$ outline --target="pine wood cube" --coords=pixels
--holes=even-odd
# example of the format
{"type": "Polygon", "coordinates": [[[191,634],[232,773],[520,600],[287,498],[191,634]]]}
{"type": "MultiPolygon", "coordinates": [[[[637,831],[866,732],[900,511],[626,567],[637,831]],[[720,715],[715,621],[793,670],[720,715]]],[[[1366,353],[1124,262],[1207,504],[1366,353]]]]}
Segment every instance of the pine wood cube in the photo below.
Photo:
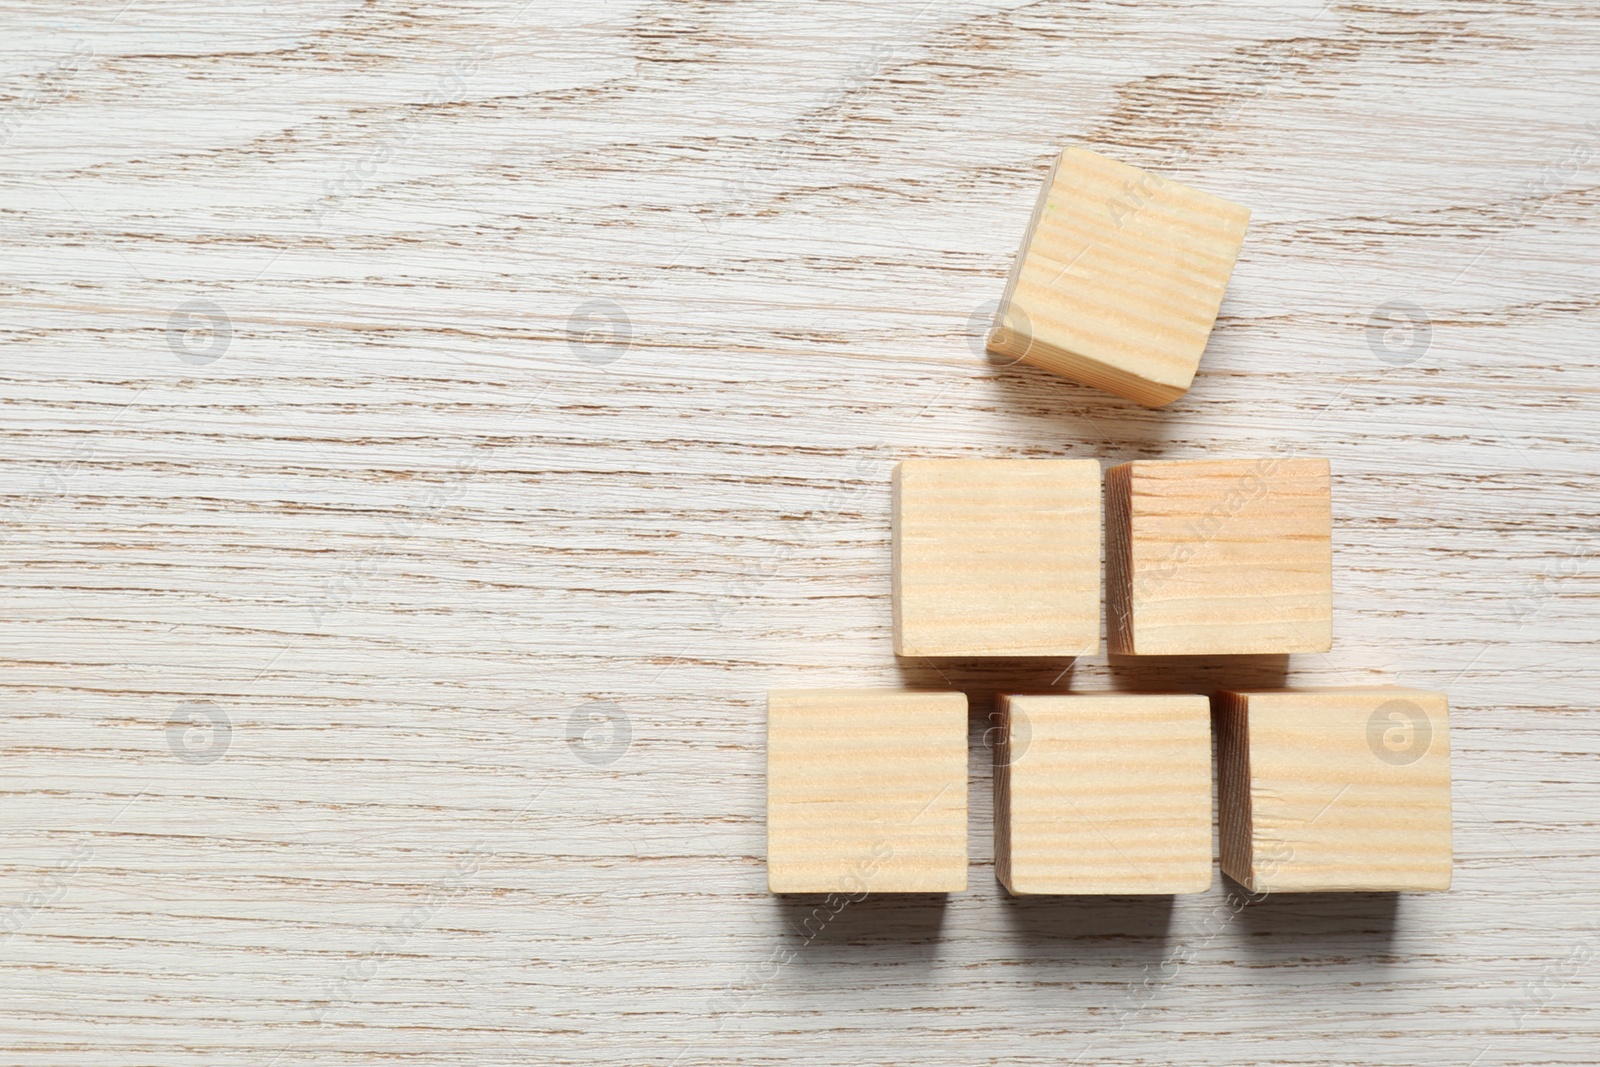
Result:
{"type": "Polygon", "coordinates": [[[769,891],[777,893],[951,892],[967,888],[967,700],[963,694],[916,692],[888,689],[780,690],[768,693],[768,751],[767,862],[769,891]]]}
{"type": "Polygon", "coordinates": [[[894,524],[894,650],[897,656],[1075,656],[1099,651],[1101,591],[1100,468],[1096,460],[906,460],[896,466],[893,478],[894,524]]]}
{"type": "Polygon", "coordinates": [[[1251,212],[1240,205],[1077,147],[1062,151],[1045,180],[986,345],[989,350],[1151,407],[1160,407],[1182,396],[1192,384],[1241,246],[1251,212]]]}
{"type": "Polygon", "coordinates": [[[996,875],[1012,894],[1171,894],[1204,892],[1213,882],[1210,706],[1206,697],[1192,694],[1075,694],[1071,695],[1007,695],[996,698],[1001,721],[995,752],[996,875]]]}
{"type": "Polygon", "coordinates": [[[1332,583],[1330,466],[1325,458],[1266,458],[1230,460],[1135,461],[1111,468],[1106,475],[1108,642],[1111,653],[1148,655],[1259,654],[1329,651],[1332,641],[1332,583]]]}
{"type": "Polygon", "coordinates": [[[1451,787],[1447,698],[1445,693],[1397,687],[1222,691],[1216,717],[1222,870],[1252,891],[1433,891],[1449,889],[1452,863],[1451,787]]]}

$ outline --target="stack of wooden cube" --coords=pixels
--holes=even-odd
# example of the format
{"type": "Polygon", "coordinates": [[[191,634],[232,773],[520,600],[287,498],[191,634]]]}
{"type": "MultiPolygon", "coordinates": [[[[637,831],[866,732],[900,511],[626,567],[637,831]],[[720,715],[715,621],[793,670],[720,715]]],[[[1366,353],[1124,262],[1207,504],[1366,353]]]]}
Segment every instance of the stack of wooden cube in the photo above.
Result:
{"type": "MultiPolygon", "coordinates": [[[[1156,693],[999,693],[994,794],[996,875],[1012,894],[1166,894],[1204,892],[1213,882],[1212,742],[1215,737],[1220,859],[1223,872],[1252,891],[1412,891],[1448,889],[1452,860],[1447,697],[1439,692],[1373,687],[1156,693]]],[[[1272,458],[1133,461],[1104,472],[1096,460],[905,460],[894,471],[894,643],[897,656],[959,659],[1073,657],[1099,653],[1103,580],[1107,642],[1114,656],[1222,656],[1327,652],[1333,640],[1330,464],[1321,458],[1282,454],[1272,458]]],[[[1154,405],[1189,387],[1249,216],[1238,206],[1071,149],[1046,182],[990,347],[1154,405]],[[1097,215],[1094,199],[1107,187],[1139,200],[1097,215]]],[[[967,888],[968,702],[963,693],[874,690],[778,690],[769,694],[767,865],[772,892],[953,892],[967,888]]]]}

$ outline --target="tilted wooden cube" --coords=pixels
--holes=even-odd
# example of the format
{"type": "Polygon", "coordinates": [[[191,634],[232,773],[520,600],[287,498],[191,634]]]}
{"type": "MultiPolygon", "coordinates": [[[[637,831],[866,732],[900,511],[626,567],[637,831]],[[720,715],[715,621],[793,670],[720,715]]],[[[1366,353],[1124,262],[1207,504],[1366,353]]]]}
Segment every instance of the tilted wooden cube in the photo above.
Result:
{"type": "Polygon", "coordinates": [[[967,700],[963,694],[876,689],[847,690],[779,690],[768,693],[768,749],[767,862],[769,891],[776,893],[946,892],[967,888],[967,700]]]}
{"type": "Polygon", "coordinates": [[[1224,691],[1219,695],[1216,722],[1222,868],[1227,875],[1253,891],[1442,891],[1450,886],[1452,858],[1451,788],[1447,696],[1440,692],[1380,687],[1289,690],[1224,691]]]}
{"type": "Polygon", "coordinates": [[[1109,650],[1116,654],[1164,655],[1328,652],[1332,641],[1331,473],[1326,458],[1279,458],[1226,460],[1135,461],[1111,468],[1106,474],[1107,626],[1109,650]]]}
{"type": "Polygon", "coordinates": [[[894,652],[903,656],[1075,656],[1099,651],[1101,590],[1100,547],[1100,467],[1096,460],[905,460],[895,467],[893,482],[894,516],[894,652]]]}
{"type": "Polygon", "coordinates": [[[995,769],[996,870],[1000,880],[1012,894],[1170,894],[1203,892],[1211,886],[1213,872],[1210,713],[1207,697],[1191,694],[1004,695],[997,698],[1000,720],[995,769]]]}
{"type": "Polygon", "coordinates": [[[1245,207],[1077,147],[1063,150],[1046,179],[987,341],[989,350],[1154,408],[1181,397],[1192,384],[1241,246],[1250,213],[1245,207]]]}

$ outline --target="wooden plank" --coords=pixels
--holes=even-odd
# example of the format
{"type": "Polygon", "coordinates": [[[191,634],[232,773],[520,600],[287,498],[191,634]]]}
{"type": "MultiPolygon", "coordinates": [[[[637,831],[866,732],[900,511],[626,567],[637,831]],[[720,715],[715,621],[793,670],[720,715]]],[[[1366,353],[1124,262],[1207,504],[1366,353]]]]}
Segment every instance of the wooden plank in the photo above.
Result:
{"type": "Polygon", "coordinates": [[[1330,464],[1325,458],[1270,457],[1258,459],[1139,461],[1118,465],[1106,473],[1108,643],[1112,653],[1145,655],[1266,654],[1330,650],[1332,639],[1332,562],[1330,464]]]}
{"type": "Polygon", "coordinates": [[[953,892],[967,886],[967,701],[964,694],[865,689],[861,690],[782,690],[768,693],[767,768],[767,866],[769,891],[776,893],[953,892]]]}
{"type": "Polygon", "coordinates": [[[1157,408],[1185,394],[1194,379],[1242,243],[1251,212],[1246,207],[1079,147],[1064,149],[1047,174],[987,343],[990,351],[1157,408]]]}
{"type": "Polygon", "coordinates": [[[893,597],[895,654],[905,656],[1075,656],[1099,652],[1101,590],[1100,467],[1096,460],[903,460],[893,474],[893,597]]]}
{"type": "Polygon", "coordinates": [[[1223,690],[1218,698],[1217,733],[1221,849],[1223,871],[1250,890],[1265,892],[1346,891],[1436,891],[1450,888],[1453,853],[1448,699],[1444,693],[1399,687],[1326,687],[1295,690],[1223,690]]]}
{"type": "Polygon", "coordinates": [[[995,746],[995,859],[997,876],[1012,894],[1182,894],[1204,892],[1213,882],[1211,769],[1209,701],[1201,694],[1106,694],[1002,695],[997,698],[1000,743],[995,746]]]}
{"type": "Polygon", "coordinates": [[[1600,1043],[1600,756],[1594,646],[1600,591],[1600,361],[1595,358],[1600,17],[1573,4],[936,3],[532,4],[509,0],[411,7],[276,0],[269,5],[17,3],[6,10],[6,428],[0,439],[6,785],[0,831],[0,1060],[21,1067],[525,1063],[724,1067],[1061,1063],[1587,1067],[1600,1043]],[[1450,691],[1456,861],[1451,891],[1386,902],[1365,894],[1283,894],[1246,906],[1235,882],[1179,898],[1012,898],[992,875],[988,694],[1069,689],[1265,687],[1391,683],[1450,691]],[[1337,476],[1335,650],[1277,662],[1085,656],[1072,662],[897,660],[891,649],[889,471],[902,456],[1127,459],[1298,453],[1331,457],[1337,476]],[[1252,206],[1249,233],[1192,389],[1154,412],[1026,364],[989,363],[982,344],[1044,174],[1066,140],[1252,206]],[[766,690],[846,686],[958,688],[971,694],[969,890],[942,906],[915,894],[871,896],[815,929],[813,903],[767,894],[764,856],[766,690]],[[201,329],[173,344],[173,312],[199,298],[227,312],[232,343],[211,363],[201,329]],[[232,719],[207,741],[192,701],[232,719]]]}

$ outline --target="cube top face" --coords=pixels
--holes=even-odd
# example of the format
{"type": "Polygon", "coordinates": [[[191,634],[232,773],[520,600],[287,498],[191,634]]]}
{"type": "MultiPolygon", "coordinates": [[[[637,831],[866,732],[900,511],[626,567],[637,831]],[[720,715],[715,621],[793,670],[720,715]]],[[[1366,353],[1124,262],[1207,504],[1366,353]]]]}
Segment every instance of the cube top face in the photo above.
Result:
{"type": "Polygon", "coordinates": [[[894,471],[894,651],[903,656],[1075,656],[1098,653],[1101,615],[1100,467],[1096,460],[905,460],[894,471]]]}
{"type": "Polygon", "coordinates": [[[967,701],[964,694],[861,689],[857,690],[779,690],[768,693],[768,773],[767,858],[769,890],[776,893],[950,892],[967,888],[967,701]]]}
{"type": "Polygon", "coordinates": [[[1319,457],[1224,460],[1136,461],[1107,471],[1108,639],[1112,653],[1149,655],[1256,654],[1328,651],[1332,644],[1332,524],[1329,462],[1319,457]]]}
{"type": "Polygon", "coordinates": [[[1213,878],[1210,705],[1206,697],[1192,693],[1001,696],[1001,743],[996,749],[996,794],[997,874],[1012,894],[1167,894],[1204,892],[1213,878]]]}
{"type": "Polygon", "coordinates": [[[1218,751],[1224,870],[1239,883],[1257,891],[1435,891],[1449,888],[1452,862],[1451,791],[1447,696],[1443,693],[1399,688],[1379,687],[1290,690],[1224,691],[1219,700],[1218,751]]]}
{"type": "Polygon", "coordinates": [[[1061,153],[1043,189],[987,345],[994,351],[1152,407],[1179,398],[1191,386],[1240,250],[1250,213],[1248,208],[1082,149],[1070,148],[1061,153]]]}

